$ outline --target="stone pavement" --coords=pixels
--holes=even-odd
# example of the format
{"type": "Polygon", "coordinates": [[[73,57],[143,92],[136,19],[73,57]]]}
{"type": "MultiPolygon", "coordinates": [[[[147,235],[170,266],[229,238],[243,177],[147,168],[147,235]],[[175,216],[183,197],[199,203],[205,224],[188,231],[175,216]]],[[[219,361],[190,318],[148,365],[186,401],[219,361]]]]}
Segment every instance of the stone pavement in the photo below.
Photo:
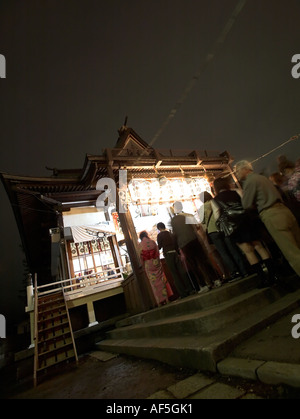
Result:
{"type": "MultiPolygon", "coordinates": [[[[170,306],[140,314],[120,322],[122,326],[110,332],[110,338],[100,342],[97,348],[103,351],[126,353],[134,356],[160,360],[171,365],[193,368],[200,372],[212,371],[224,376],[250,380],[269,385],[285,385],[300,390],[300,304],[299,277],[293,277],[283,285],[287,287],[286,294],[282,293],[282,285],[259,291],[255,289],[254,277],[239,281],[234,284],[229,284],[200,297],[192,297],[181,302],[173,302],[170,306]],[[229,292],[236,292],[241,300],[236,304],[230,303],[229,292]],[[221,320],[224,326],[205,335],[206,330],[221,320]],[[260,297],[263,302],[263,307],[256,303],[260,297]],[[193,304],[196,310],[187,314],[193,304]],[[176,330],[176,336],[165,337],[176,330]],[[252,287],[249,292],[241,287],[252,287]],[[198,312],[196,304],[203,305],[198,312]],[[206,362],[206,358],[215,361],[215,363],[206,362]],[[173,316],[166,317],[170,311],[173,316]],[[187,330],[191,335],[185,336],[187,330]],[[201,313],[208,314],[201,317],[201,313]],[[222,306],[222,297],[225,301],[222,306]]],[[[216,382],[211,382],[209,386],[204,386],[200,393],[209,391],[210,385],[217,389],[216,382]]],[[[166,395],[175,396],[170,389],[166,389],[166,395]]]]}
{"type": "MultiPolygon", "coordinates": [[[[281,395],[268,394],[268,389],[277,388],[279,392],[281,388],[289,389],[292,398],[300,398],[300,326],[298,331],[298,322],[295,322],[300,311],[299,307],[279,319],[237,346],[230,355],[217,363],[217,374],[210,374],[200,371],[193,375],[150,395],[148,399],[235,399],[253,399],[276,398],[281,395]]],[[[104,351],[102,356],[107,357],[104,351]]]]}
{"type": "Polygon", "coordinates": [[[198,373],[171,386],[164,390],[155,393],[148,397],[148,399],[158,399],[162,400],[169,399],[262,399],[262,397],[257,395],[252,392],[249,392],[245,389],[220,382],[215,378],[210,378],[200,373],[198,373]]]}
{"type": "MultiPolygon", "coordinates": [[[[169,386],[165,389],[156,392],[149,396],[148,399],[164,400],[165,399],[246,399],[261,399],[262,397],[255,394],[251,387],[250,390],[245,387],[231,385],[221,382],[217,376],[209,377],[206,375],[199,372],[176,383],[169,386]]],[[[119,355],[100,351],[95,351],[89,354],[89,355],[101,361],[105,362],[118,356],[119,355]]]]}
{"type": "Polygon", "coordinates": [[[300,313],[300,307],[299,307],[258,333],[236,347],[231,356],[222,361],[218,365],[218,371],[223,374],[259,380],[264,383],[273,385],[280,384],[285,384],[300,389],[300,334],[296,333],[297,327],[294,316],[300,313]],[[294,329],[294,338],[291,330],[294,329]]]}
{"type": "MultiPolygon", "coordinates": [[[[264,377],[268,377],[268,382],[277,383],[283,382],[281,378],[274,380],[279,371],[274,362],[257,361],[232,357],[219,362],[220,371],[216,373],[204,372],[173,367],[156,361],[140,359],[96,350],[81,356],[78,365],[49,378],[34,388],[30,382],[25,383],[20,381],[11,384],[12,374],[7,375],[7,381],[3,373],[0,385],[0,398],[12,399],[101,399],[107,401],[101,405],[103,406],[112,404],[108,400],[116,400],[120,403],[126,404],[126,400],[136,400],[143,400],[160,404],[159,399],[175,405],[182,400],[193,400],[193,410],[197,399],[285,399],[300,398],[300,388],[282,384],[266,384],[264,377]],[[263,374],[256,374],[265,365],[267,367],[263,374]]],[[[289,369],[284,368],[285,376],[290,379],[294,375],[293,364],[288,364],[289,369]]],[[[291,385],[300,383],[295,380],[291,385]]]]}
{"type": "MultiPolygon", "coordinates": [[[[220,376],[215,375],[209,376],[199,372],[173,384],[162,390],[157,391],[148,397],[147,399],[165,400],[166,399],[260,399],[264,398],[260,395],[255,394],[254,390],[247,381],[248,386],[236,384],[232,385],[225,383],[220,380],[220,376]]],[[[92,357],[94,357],[100,361],[105,362],[119,356],[116,354],[100,351],[95,351],[88,354],[92,357]]],[[[227,375],[232,373],[231,365],[235,368],[237,367],[232,360],[228,370],[224,370],[224,374],[227,375]]],[[[245,379],[255,379],[253,374],[245,375],[245,379]]]]}
{"type": "MultiPolygon", "coordinates": [[[[194,367],[184,373],[177,369],[156,361],[144,360],[139,357],[129,357],[103,350],[96,345],[95,350],[89,353],[87,357],[90,361],[83,361],[77,370],[71,373],[62,374],[37,388],[14,394],[13,398],[77,398],[124,399],[174,400],[187,399],[241,399],[300,398],[300,320],[300,304],[296,298],[293,305],[288,306],[288,310],[282,315],[258,330],[253,330],[249,338],[243,340],[221,359],[217,363],[215,372],[207,371],[194,367]]],[[[290,294],[293,298],[293,289],[290,294]]]]}
{"type": "MultiPolygon", "coordinates": [[[[274,386],[282,385],[292,389],[293,397],[300,398],[300,333],[297,339],[297,333],[293,338],[292,331],[292,327],[297,332],[297,323],[292,322],[293,317],[300,313],[300,307],[289,314],[288,314],[242,343],[226,358],[217,364],[217,371],[222,376],[239,378],[248,381],[274,386]]],[[[209,379],[205,374],[199,373],[163,390],[152,395],[149,398],[160,399],[184,398],[209,399],[214,399],[225,398],[232,399],[265,398],[256,395],[252,388],[250,392],[241,386],[232,386],[219,381],[216,375],[209,379]]]]}

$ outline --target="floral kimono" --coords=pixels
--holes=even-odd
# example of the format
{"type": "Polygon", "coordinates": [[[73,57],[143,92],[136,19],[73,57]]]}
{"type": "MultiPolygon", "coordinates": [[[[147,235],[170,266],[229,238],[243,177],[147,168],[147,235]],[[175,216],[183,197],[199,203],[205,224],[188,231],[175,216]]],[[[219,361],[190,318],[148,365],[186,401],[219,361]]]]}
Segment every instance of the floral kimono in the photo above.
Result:
{"type": "Polygon", "coordinates": [[[162,264],[160,260],[159,254],[159,250],[157,245],[151,238],[144,237],[139,244],[141,258],[143,262],[144,268],[152,288],[154,296],[158,305],[164,303],[168,301],[168,297],[174,294],[173,293],[164,273],[162,264]]]}

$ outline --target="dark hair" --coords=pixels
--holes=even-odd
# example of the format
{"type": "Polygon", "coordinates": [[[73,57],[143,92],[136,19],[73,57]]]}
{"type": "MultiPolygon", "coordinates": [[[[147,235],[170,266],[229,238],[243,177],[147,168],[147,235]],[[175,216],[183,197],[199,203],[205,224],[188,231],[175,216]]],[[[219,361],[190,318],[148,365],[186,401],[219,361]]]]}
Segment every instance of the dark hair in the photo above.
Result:
{"type": "Polygon", "coordinates": [[[166,227],[164,223],[160,222],[157,224],[157,228],[160,229],[165,229],[166,227]]]}
{"type": "Polygon", "coordinates": [[[140,240],[141,240],[146,237],[149,238],[148,233],[146,231],[142,231],[139,235],[140,240]]]}
{"type": "Polygon", "coordinates": [[[278,172],[274,172],[276,173],[272,173],[269,177],[270,180],[274,183],[279,186],[282,185],[282,184],[284,180],[284,176],[278,172]]]}
{"type": "Polygon", "coordinates": [[[222,189],[229,190],[230,190],[230,180],[228,176],[227,176],[223,178],[218,178],[214,180],[214,189],[216,194],[218,194],[222,189]]]}
{"type": "Polygon", "coordinates": [[[206,191],[204,191],[203,194],[203,201],[204,203],[209,201],[213,199],[212,195],[208,192],[206,191]]]}
{"type": "Polygon", "coordinates": [[[292,161],[288,160],[286,156],[285,155],[281,155],[277,157],[278,164],[278,168],[280,173],[284,172],[285,169],[292,169],[296,166],[295,165],[292,161]]]}

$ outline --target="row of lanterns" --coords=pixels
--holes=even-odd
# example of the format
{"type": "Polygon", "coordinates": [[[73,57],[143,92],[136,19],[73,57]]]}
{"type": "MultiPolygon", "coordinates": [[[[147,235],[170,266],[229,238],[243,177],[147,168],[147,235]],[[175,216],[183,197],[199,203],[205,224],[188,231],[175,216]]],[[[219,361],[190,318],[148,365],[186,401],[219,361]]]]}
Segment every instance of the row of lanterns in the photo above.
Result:
{"type": "Polygon", "coordinates": [[[152,179],[134,179],[130,181],[128,185],[130,196],[132,202],[147,203],[157,203],[181,200],[187,200],[200,197],[199,196],[203,191],[211,192],[210,184],[205,177],[191,178],[182,178],[168,179],[164,177],[152,179]]]}

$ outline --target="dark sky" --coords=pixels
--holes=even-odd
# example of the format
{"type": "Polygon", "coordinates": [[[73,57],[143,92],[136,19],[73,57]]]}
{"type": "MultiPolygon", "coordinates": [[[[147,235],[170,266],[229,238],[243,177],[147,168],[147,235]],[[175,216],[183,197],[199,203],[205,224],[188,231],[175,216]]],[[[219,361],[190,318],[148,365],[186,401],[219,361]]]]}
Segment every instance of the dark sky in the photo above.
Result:
{"type": "MultiPolygon", "coordinates": [[[[118,136],[117,131],[128,114],[128,123],[146,142],[151,142],[193,78],[198,73],[237,4],[237,0],[44,0],[0,0],[0,53],[6,57],[6,79],[0,79],[1,139],[0,170],[11,174],[34,175],[50,174],[44,167],[81,168],[86,154],[102,154],[102,148],[114,146],[118,136]]],[[[237,159],[246,158],[252,161],[300,132],[300,80],[292,77],[292,56],[300,53],[299,30],[300,0],[248,0],[228,34],[224,43],[203,71],[172,119],[153,144],[157,148],[180,148],[228,151],[237,159]]],[[[10,284],[11,292],[16,285],[19,254],[15,222],[1,185],[1,246],[6,250],[5,262],[1,252],[0,281],[10,284]]],[[[294,160],[300,156],[299,139],[288,144],[255,164],[255,170],[276,171],[276,157],[282,153],[294,160]]]]}

